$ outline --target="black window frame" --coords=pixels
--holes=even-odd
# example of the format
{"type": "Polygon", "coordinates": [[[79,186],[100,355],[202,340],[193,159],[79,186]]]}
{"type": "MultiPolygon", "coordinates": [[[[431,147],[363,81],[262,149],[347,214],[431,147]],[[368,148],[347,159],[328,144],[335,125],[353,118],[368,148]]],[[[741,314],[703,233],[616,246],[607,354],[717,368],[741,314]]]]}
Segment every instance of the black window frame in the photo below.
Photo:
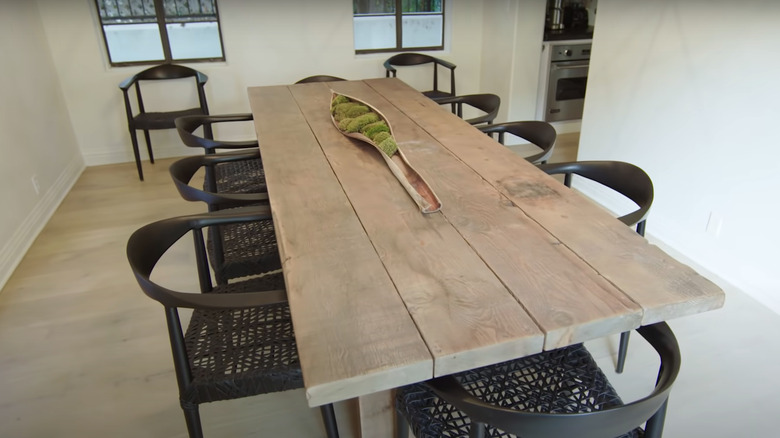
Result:
{"type": "MultiPolygon", "coordinates": [[[[439,46],[417,47],[403,47],[403,27],[402,25],[403,15],[411,15],[409,14],[403,14],[402,7],[403,0],[395,0],[395,12],[396,46],[392,48],[372,49],[355,49],[355,54],[388,53],[410,51],[441,51],[445,50],[446,7],[448,0],[441,0],[442,32],[441,38],[442,44],[439,46]]],[[[385,16],[391,14],[359,14],[361,16],[385,16]]],[[[357,0],[353,0],[353,23],[358,14],[354,10],[354,2],[357,0]]],[[[432,13],[420,13],[429,15],[432,13]]]]}
{"type": "MultiPolygon", "coordinates": [[[[166,19],[164,5],[164,0],[150,0],[154,3],[155,11],[154,20],[152,20],[153,15],[134,16],[137,17],[145,17],[148,21],[145,22],[157,24],[160,35],[164,59],[136,61],[113,62],[105,31],[105,24],[101,12],[101,3],[112,0],[93,0],[95,6],[105,49],[109,62],[112,67],[132,66],[141,65],[155,65],[165,63],[194,63],[217,62],[226,62],[222,31],[222,25],[219,15],[219,11],[218,0],[213,0],[214,4],[214,15],[216,19],[222,57],[200,58],[173,59],[166,24],[166,19]]],[[[186,20],[181,22],[188,22],[192,23],[201,22],[210,22],[214,20],[186,20]]],[[[110,25],[114,23],[106,23],[110,25]]]]}

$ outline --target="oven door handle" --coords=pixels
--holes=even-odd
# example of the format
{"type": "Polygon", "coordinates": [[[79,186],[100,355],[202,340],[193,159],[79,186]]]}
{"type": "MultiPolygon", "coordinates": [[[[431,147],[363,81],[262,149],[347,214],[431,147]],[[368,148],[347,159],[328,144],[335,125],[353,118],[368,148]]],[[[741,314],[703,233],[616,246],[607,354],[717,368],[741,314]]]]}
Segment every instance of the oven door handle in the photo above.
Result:
{"type": "Polygon", "coordinates": [[[555,70],[567,70],[576,69],[587,68],[589,65],[589,63],[558,65],[552,62],[551,67],[551,68],[555,70]]]}

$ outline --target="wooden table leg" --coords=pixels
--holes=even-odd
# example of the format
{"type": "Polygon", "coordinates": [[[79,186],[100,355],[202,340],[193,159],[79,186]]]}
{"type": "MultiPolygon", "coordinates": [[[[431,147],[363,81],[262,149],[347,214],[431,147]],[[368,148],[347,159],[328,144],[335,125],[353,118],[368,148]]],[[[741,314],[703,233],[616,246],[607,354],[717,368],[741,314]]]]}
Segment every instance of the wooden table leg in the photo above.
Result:
{"type": "Polygon", "coordinates": [[[393,390],[386,390],[375,393],[359,397],[359,411],[360,433],[361,438],[375,438],[373,437],[385,438],[394,436],[394,417],[393,390]]]}

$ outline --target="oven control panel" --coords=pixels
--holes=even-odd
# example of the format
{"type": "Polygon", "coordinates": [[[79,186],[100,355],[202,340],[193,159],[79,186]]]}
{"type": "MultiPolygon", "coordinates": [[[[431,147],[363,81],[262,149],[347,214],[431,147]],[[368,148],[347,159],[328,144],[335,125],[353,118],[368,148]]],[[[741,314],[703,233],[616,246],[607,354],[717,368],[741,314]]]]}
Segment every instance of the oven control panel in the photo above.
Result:
{"type": "Polygon", "coordinates": [[[562,61],[585,60],[590,59],[591,43],[585,44],[577,44],[555,45],[551,45],[551,62],[562,61]]]}

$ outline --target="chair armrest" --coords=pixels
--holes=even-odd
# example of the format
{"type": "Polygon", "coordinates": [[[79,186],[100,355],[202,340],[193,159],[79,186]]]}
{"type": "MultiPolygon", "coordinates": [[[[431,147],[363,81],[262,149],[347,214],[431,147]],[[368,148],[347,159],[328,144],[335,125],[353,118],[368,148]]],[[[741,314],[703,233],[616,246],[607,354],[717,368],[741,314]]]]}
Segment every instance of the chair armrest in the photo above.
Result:
{"type": "Polygon", "coordinates": [[[386,77],[390,77],[390,73],[392,73],[394,78],[397,72],[396,68],[391,65],[389,59],[385,61],[383,65],[386,70],[386,77]]]}
{"type": "Polygon", "coordinates": [[[197,81],[199,85],[203,85],[207,82],[208,78],[209,77],[205,74],[198,71],[199,72],[196,72],[197,81]]]}
{"type": "Polygon", "coordinates": [[[434,58],[436,63],[437,63],[449,69],[454,70],[456,67],[456,65],[452,63],[442,59],[436,58],[434,58]]]}
{"type": "Polygon", "coordinates": [[[189,201],[201,201],[211,205],[230,206],[254,204],[261,202],[268,202],[268,193],[216,193],[192,187],[189,183],[197,171],[202,167],[211,166],[222,163],[261,158],[258,149],[251,152],[193,156],[180,159],[170,165],[169,171],[176,187],[182,197],[189,201]]]}
{"type": "Polygon", "coordinates": [[[157,298],[152,297],[167,307],[187,308],[194,309],[243,309],[287,302],[287,295],[285,290],[281,290],[235,293],[204,294],[181,292],[175,291],[168,289],[158,287],[161,291],[157,298]]]}
{"type": "Polygon", "coordinates": [[[126,92],[138,79],[138,75],[134,75],[130,77],[129,77],[124,80],[119,84],[119,88],[126,92]]]}
{"type": "Polygon", "coordinates": [[[222,149],[235,149],[258,148],[258,140],[231,141],[215,140],[212,138],[202,137],[192,134],[196,129],[202,126],[208,126],[209,128],[216,123],[231,122],[252,121],[253,117],[251,113],[242,113],[238,114],[220,115],[215,116],[205,115],[186,116],[177,118],[174,123],[182,141],[186,146],[203,148],[207,150],[222,149]]]}
{"type": "Polygon", "coordinates": [[[486,125],[477,127],[480,131],[487,134],[508,132],[506,124],[494,124],[492,125],[486,125]]]}
{"type": "Polygon", "coordinates": [[[209,124],[226,122],[247,121],[252,121],[254,116],[250,113],[238,113],[236,114],[214,115],[202,115],[186,116],[180,117],[175,120],[175,124],[178,129],[192,132],[199,127],[205,124],[209,124]]]}
{"type": "Polygon", "coordinates": [[[434,101],[440,104],[462,103],[463,101],[463,97],[461,96],[450,96],[448,97],[442,97],[434,99],[434,101]]]}

